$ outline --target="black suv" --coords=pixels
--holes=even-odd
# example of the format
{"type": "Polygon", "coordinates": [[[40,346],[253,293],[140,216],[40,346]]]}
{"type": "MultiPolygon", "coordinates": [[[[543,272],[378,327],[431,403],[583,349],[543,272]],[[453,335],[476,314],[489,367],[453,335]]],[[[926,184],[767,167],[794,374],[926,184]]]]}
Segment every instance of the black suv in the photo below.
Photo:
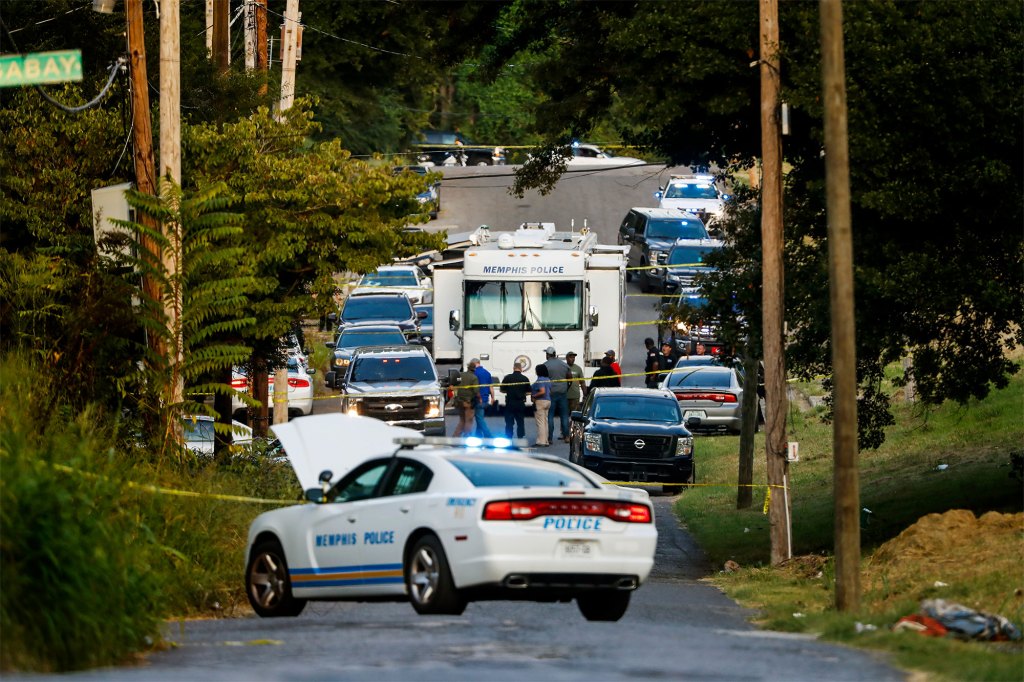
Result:
{"type": "Polygon", "coordinates": [[[673,492],[682,484],[695,483],[694,443],[691,431],[685,426],[678,402],[673,393],[665,390],[638,388],[601,388],[588,392],[580,411],[571,413],[569,460],[613,481],[659,482],[665,484],[666,491],[673,492]]]}
{"type": "Polygon", "coordinates": [[[349,296],[345,301],[337,321],[338,325],[336,330],[339,334],[351,325],[364,325],[372,322],[393,324],[399,327],[405,335],[408,343],[420,343],[419,319],[426,317],[426,313],[416,311],[407,295],[403,293],[369,293],[349,296]]]}
{"type": "MultiPolygon", "coordinates": [[[[678,239],[708,239],[709,235],[704,224],[693,214],[671,209],[635,207],[628,212],[620,226],[618,236],[618,244],[630,246],[627,265],[631,268],[645,268],[649,266],[663,265],[667,262],[668,252],[678,239]]],[[[638,274],[641,288],[644,292],[650,291],[654,279],[648,276],[649,269],[640,269],[635,271],[627,270],[627,280],[632,280],[634,273],[638,274]]]]}
{"type": "Polygon", "coordinates": [[[465,138],[458,132],[432,131],[420,131],[419,136],[423,141],[412,144],[417,152],[417,159],[421,162],[433,162],[436,166],[453,165],[467,166],[486,165],[494,165],[496,153],[494,148],[476,145],[465,138]],[[446,162],[450,157],[451,161],[446,162]]]}

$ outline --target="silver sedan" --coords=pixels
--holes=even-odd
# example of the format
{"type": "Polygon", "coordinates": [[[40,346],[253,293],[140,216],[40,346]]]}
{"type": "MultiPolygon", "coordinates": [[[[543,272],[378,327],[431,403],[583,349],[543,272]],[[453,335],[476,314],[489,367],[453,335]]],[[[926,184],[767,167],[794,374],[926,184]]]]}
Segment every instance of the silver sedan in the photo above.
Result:
{"type": "Polygon", "coordinates": [[[670,373],[661,383],[660,387],[671,391],[678,399],[688,430],[700,432],[723,432],[740,434],[742,423],[741,411],[743,384],[740,376],[732,367],[699,365],[679,368],[670,373]]]}

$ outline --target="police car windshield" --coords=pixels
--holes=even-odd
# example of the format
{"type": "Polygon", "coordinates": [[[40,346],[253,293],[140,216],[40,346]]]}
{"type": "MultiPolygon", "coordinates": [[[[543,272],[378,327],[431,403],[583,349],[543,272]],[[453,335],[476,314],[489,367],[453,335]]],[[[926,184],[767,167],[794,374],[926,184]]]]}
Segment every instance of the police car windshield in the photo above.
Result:
{"type": "Polygon", "coordinates": [[[590,488],[597,487],[593,482],[574,471],[565,467],[547,466],[534,461],[485,460],[466,458],[452,458],[448,460],[476,487],[567,487],[574,485],[590,488]]]}
{"type": "Polygon", "coordinates": [[[645,421],[671,423],[681,423],[681,417],[676,399],[639,397],[635,396],[602,396],[595,399],[594,412],[594,419],[600,419],[630,421],[645,421]]]}
{"type": "Polygon", "coordinates": [[[351,348],[374,345],[406,345],[406,339],[404,335],[399,329],[389,330],[369,330],[352,327],[345,330],[340,334],[336,343],[336,348],[351,348]]]}
{"type": "Polygon", "coordinates": [[[708,232],[701,221],[693,219],[662,219],[651,221],[646,232],[647,238],[670,239],[708,239],[708,232]]]}
{"type": "Polygon", "coordinates": [[[668,264],[673,265],[684,265],[703,266],[704,255],[716,249],[709,247],[687,246],[677,246],[670,251],[668,259],[668,264]]]}
{"type": "Polygon", "coordinates": [[[700,199],[713,200],[718,198],[718,194],[714,186],[710,184],[674,183],[668,186],[665,193],[665,198],[700,199]]]}
{"type": "Polygon", "coordinates": [[[353,368],[350,381],[371,383],[384,382],[411,382],[432,381],[436,380],[433,365],[429,358],[422,355],[411,355],[403,357],[363,357],[357,359],[353,368]]]}
{"type": "Polygon", "coordinates": [[[410,303],[406,297],[370,297],[350,296],[346,301],[342,316],[344,320],[351,321],[372,319],[377,320],[407,320],[412,316],[410,303]]]}

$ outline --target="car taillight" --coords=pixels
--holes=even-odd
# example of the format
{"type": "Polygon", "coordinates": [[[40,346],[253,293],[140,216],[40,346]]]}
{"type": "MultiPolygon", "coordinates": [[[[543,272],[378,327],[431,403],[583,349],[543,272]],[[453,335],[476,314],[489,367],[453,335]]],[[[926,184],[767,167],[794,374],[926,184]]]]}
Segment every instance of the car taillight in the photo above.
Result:
{"type": "Polygon", "coordinates": [[[247,379],[243,378],[236,378],[231,380],[231,388],[238,390],[243,390],[247,389],[247,379]]]}
{"type": "Polygon", "coordinates": [[[561,499],[559,500],[524,500],[491,502],[484,507],[482,520],[496,521],[519,520],[525,521],[544,516],[562,515],[573,516],[602,516],[616,521],[634,523],[651,523],[651,510],[647,505],[622,502],[617,502],[561,499]]]}
{"type": "Polygon", "coordinates": [[[737,402],[736,395],[725,393],[675,393],[677,400],[700,400],[724,403],[733,403],[737,402]]]}
{"type": "Polygon", "coordinates": [[[310,382],[308,380],[299,378],[289,378],[288,381],[289,386],[293,388],[305,388],[310,386],[310,382]]]}

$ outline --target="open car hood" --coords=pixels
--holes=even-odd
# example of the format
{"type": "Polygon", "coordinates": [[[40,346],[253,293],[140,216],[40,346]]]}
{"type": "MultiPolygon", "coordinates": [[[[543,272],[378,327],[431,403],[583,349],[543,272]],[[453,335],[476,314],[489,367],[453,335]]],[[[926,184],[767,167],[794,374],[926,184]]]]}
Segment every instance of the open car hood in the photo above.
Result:
{"type": "Polygon", "coordinates": [[[393,442],[394,438],[422,436],[420,432],[408,428],[393,426],[373,418],[332,413],[298,418],[290,422],[272,426],[271,430],[278,437],[303,489],[319,487],[319,474],[326,469],[332,470],[334,481],[359,464],[371,458],[393,453],[397,447],[393,442]]]}

